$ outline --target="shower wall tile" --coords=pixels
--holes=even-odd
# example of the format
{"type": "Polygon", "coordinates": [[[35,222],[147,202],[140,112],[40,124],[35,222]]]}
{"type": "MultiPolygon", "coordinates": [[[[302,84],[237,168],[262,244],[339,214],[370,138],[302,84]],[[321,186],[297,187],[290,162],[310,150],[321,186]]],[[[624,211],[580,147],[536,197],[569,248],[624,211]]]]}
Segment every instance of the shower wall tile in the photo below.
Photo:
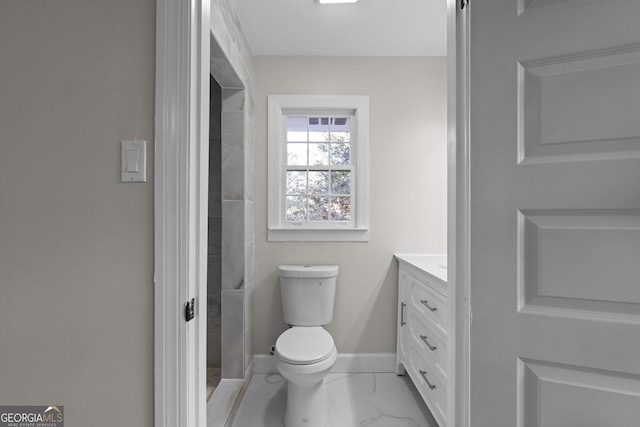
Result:
{"type": "Polygon", "coordinates": [[[244,175],[245,159],[243,139],[244,127],[244,112],[233,111],[235,112],[223,112],[222,125],[222,146],[221,150],[222,170],[222,196],[223,200],[242,200],[244,197],[244,175]]]}
{"type": "Polygon", "coordinates": [[[245,82],[245,88],[248,94],[245,99],[244,110],[247,114],[247,118],[255,119],[255,101],[254,97],[255,91],[255,78],[252,73],[245,82]]]}
{"type": "Polygon", "coordinates": [[[245,166],[244,170],[245,192],[245,200],[253,201],[255,196],[255,124],[250,118],[245,126],[245,166]]]}
{"type": "Polygon", "coordinates": [[[222,142],[221,135],[220,133],[209,138],[209,166],[210,164],[209,173],[209,194],[221,195],[221,156],[221,144],[222,142]]]}
{"type": "Polygon", "coordinates": [[[222,111],[222,132],[223,146],[242,146],[244,139],[244,112],[240,111],[222,111]]]}
{"type": "Polygon", "coordinates": [[[215,294],[219,295],[222,289],[222,256],[220,255],[207,256],[207,292],[208,296],[215,295],[215,294]]]}
{"type": "Polygon", "coordinates": [[[223,115],[221,115],[222,135],[219,158],[216,163],[221,165],[220,193],[222,202],[218,204],[210,200],[209,207],[211,212],[222,214],[222,237],[221,241],[222,259],[221,275],[222,317],[222,378],[244,378],[245,368],[252,359],[252,323],[244,320],[252,318],[251,299],[245,292],[245,277],[254,277],[254,249],[247,239],[253,239],[253,229],[247,226],[245,215],[249,209],[245,208],[244,199],[252,200],[255,192],[254,160],[255,86],[253,54],[243,33],[231,0],[210,1],[212,42],[211,68],[221,86],[226,86],[221,92],[223,115]]]}
{"type": "Polygon", "coordinates": [[[222,181],[221,183],[223,200],[243,200],[244,196],[244,174],[243,153],[244,147],[240,146],[222,146],[222,181]]]}
{"type": "Polygon", "coordinates": [[[249,368],[253,358],[253,324],[248,324],[244,331],[244,348],[243,367],[243,371],[246,372],[248,368],[249,368]]]}
{"type": "Polygon", "coordinates": [[[255,267],[255,245],[253,241],[245,243],[245,255],[244,276],[245,290],[247,288],[248,283],[252,283],[255,279],[254,275],[255,267]]]}
{"type": "Polygon", "coordinates": [[[223,88],[221,93],[222,99],[222,110],[226,112],[231,111],[236,111],[241,112],[245,110],[244,106],[245,102],[245,90],[232,88],[223,88]]]}
{"type": "Polygon", "coordinates": [[[221,218],[222,214],[222,201],[218,198],[214,198],[210,197],[209,199],[208,206],[209,217],[221,218]]]}
{"type": "Polygon", "coordinates": [[[252,201],[244,201],[245,211],[244,225],[245,235],[245,242],[249,243],[255,241],[255,203],[252,201]]]}
{"type": "Polygon", "coordinates": [[[207,297],[207,367],[221,367],[221,295],[219,291],[217,294],[213,294],[209,293],[207,297]]]}
{"type": "Polygon", "coordinates": [[[213,135],[221,135],[221,118],[222,94],[222,89],[212,76],[210,76],[210,106],[209,129],[209,133],[210,137],[213,135]]]}
{"type": "Polygon", "coordinates": [[[254,295],[253,290],[255,287],[255,281],[246,281],[245,292],[244,311],[245,309],[244,318],[245,324],[253,324],[253,313],[254,295]]]}
{"type": "MultiPolygon", "coordinates": [[[[236,71],[229,61],[230,57],[222,46],[217,41],[214,34],[214,36],[211,40],[210,49],[210,73],[215,76],[216,81],[223,87],[241,88],[244,86],[236,71]]],[[[220,30],[220,28],[212,28],[212,32],[216,33],[215,29],[220,30]]]]}
{"type": "Polygon", "coordinates": [[[244,235],[244,201],[227,200],[223,200],[222,204],[223,208],[222,251],[222,287],[224,290],[241,289],[244,283],[245,250],[244,235]]]}
{"type": "Polygon", "coordinates": [[[221,255],[222,249],[222,217],[208,217],[208,256],[217,255],[221,255]]]}
{"type": "Polygon", "coordinates": [[[233,8],[231,0],[218,0],[210,2],[211,12],[211,26],[214,38],[221,49],[226,55],[239,76],[245,82],[250,75],[253,79],[253,54],[246,38],[242,30],[239,19],[233,8]]]}
{"type": "Polygon", "coordinates": [[[244,378],[244,331],[245,331],[243,314],[244,310],[244,290],[222,290],[222,378],[244,378]]]}

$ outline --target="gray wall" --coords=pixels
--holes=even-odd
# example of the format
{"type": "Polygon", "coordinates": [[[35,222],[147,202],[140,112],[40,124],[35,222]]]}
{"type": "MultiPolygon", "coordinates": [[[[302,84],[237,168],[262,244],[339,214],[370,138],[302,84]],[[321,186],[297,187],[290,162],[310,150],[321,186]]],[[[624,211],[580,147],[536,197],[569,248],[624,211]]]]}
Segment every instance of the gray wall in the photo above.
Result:
{"type": "MultiPolygon", "coordinates": [[[[47,1],[1,0],[0,11],[0,404],[65,405],[66,427],[152,426],[154,417],[153,266],[153,148],[155,69],[155,0],[63,0],[47,1]],[[143,139],[148,143],[147,183],[120,184],[120,140],[143,139]]],[[[228,0],[216,0],[211,3],[212,32],[246,89],[238,100],[228,91],[227,110],[244,112],[240,186],[243,217],[233,217],[241,230],[239,267],[244,288],[226,290],[233,304],[226,305],[239,320],[229,332],[237,345],[231,349],[241,374],[250,363],[253,320],[250,308],[253,285],[253,193],[254,189],[253,108],[253,66],[251,53],[228,0]]],[[[220,65],[212,58],[212,68],[220,65]]],[[[216,69],[224,78],[225,70],[216,69]]]]}
{"type": "Polygon", "coordinates": [[[66,0],[44,1],[2,0],[0,8],[0,404],[64,405],[67,427],[128,425],[133,426],[153,426],[153,153],[155,41],[155,2],[151,0],[66,0]],[[120,184],[120,140],[147,140],[148,154],[148,183],[120,184]]]}
{"type": "Polygon", "coordinates": [[[339,352],[395,352],[397,285],[397,265],[393,258],[393,253],[444,253],[446,249],[446,60],[442,57],[357,57],[257,57],[255,63],[256,77],[256,285],[254,301],[255,325],[255,353],[266,353],[286,326],[282,321],[277,266],[282,263],[336,264],[340,266],[334,320],[327,328],[332,334],[339,352]],[[368,95],[370,99],[371,236],[369,243],[267,243],[267,115],[267,96],[271,94],[311,94],[368,95]]]}

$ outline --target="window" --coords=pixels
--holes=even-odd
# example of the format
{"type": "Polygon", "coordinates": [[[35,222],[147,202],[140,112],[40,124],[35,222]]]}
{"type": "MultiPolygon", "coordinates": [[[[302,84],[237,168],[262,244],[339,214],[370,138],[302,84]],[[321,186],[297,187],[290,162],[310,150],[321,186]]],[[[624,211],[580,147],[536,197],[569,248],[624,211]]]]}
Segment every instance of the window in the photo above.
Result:
{"type": "Polygon", "coordinates": [[[269,125],[269,187],[268,235],[270,241],[368,241],[368,96],[285,96],[271,95],[269,99],[268,121],[269,125]]]}

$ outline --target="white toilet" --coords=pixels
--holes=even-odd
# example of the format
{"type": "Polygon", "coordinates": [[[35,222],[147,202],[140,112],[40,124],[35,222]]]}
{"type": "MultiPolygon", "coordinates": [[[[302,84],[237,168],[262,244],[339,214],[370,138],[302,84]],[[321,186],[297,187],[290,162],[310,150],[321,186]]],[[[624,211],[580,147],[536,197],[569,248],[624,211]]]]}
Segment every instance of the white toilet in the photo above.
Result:
{"type": "Polygon", "coordinates": [[[316,265],[280,265],[279,269],[284,321],[292,327],[279,336],[275,345],[275,366],[288,382],[287,400],[284,423],[285,427],[327,427],[328,412],[327,397],[323,382],[324,378],[334,365],[337,357],[337,351],[332,337],[322,326],[332,322],[338,266],[316,265]]]}

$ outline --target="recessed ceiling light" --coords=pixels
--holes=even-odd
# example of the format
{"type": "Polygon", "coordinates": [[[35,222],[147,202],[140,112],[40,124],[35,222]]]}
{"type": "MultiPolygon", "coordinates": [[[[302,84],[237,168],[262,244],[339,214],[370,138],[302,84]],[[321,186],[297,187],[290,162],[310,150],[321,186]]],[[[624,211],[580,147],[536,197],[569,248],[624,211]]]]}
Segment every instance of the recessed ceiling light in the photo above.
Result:
{"type": "Polygon", "coordinates": [[[317,1],[321,4],[329,4],[348,3],[354,3],[358,1],[356,0],[319,0],[317,1]]]}

